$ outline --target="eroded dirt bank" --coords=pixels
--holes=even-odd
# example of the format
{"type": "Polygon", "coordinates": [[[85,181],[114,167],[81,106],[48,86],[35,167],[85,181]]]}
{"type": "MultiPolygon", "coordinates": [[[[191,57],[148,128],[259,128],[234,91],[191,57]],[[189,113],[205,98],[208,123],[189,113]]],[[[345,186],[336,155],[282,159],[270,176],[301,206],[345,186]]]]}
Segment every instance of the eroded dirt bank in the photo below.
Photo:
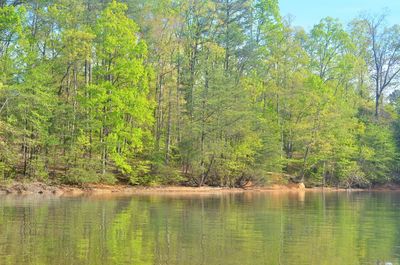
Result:
{"type": "MultiPolygon", "coordinates": [[[[143,187],[124,185],[115,185],[89,184],[84,186],[50,185],[44,183],[38,182],[23,183],[19,182],[14,182],[7,184],[0,184],[0,194],[17,194],[24,195],[33,194],[57,196],[79,196],[102,195],[115,195],[154,194],[211,194],[232,193],[255,192],[315,192],[358,191],[362,191],[364,190],[354,189],[349,190],[334,188],[306,188],[302,185],[297,184],[281,185],[272,185],[261,187],[232,188],[216,187],[195,187],[175,186],[143,187]]],[[[387,185],[372,188],[367,190],[382,191],[387,191],[391,190],[400,191],[400,185],[387,185]]]]}
{"type": "Polygon", "coordinates": [[[19,194],[21,195],[36,194],[62,196],[72,196],[95,195],[127,195],[140,194],[163,193],[173,194],[174,193],[184,194],[205,193],[232,193],[245,192],[247,189],[235,188],[203,187],[166,186],[154,187],[143,187],[124,185],[88,184],[84,186],[54,185],[50,185],[39,182],[25,183],[15,182],[10,184],[0,184],[0,194],[19,194]]]}

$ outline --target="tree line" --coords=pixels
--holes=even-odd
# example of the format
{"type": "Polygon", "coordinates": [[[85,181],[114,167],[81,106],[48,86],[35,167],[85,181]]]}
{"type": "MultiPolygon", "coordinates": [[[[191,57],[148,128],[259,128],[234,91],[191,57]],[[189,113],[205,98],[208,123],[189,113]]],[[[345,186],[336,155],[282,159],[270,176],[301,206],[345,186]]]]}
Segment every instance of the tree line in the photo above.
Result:
{"type": "Polygon", "coordinates": [[[387,25],[384,15],[362,15],[346,25],[331,17],[324,18],[309,31],[292,25],[291,18],[280,15],[278,0],[67,0],[0,0],[0,179],[32,179],[59,183],[80,184],[88,182],[114,183],[119,182],[144,185],[171,184],[230,186],[296,181],[316,185],[353,187],[396,181],[399,175],[398,160],[400,123],[397,86],[400,72],[400,25],[387,25]]]}

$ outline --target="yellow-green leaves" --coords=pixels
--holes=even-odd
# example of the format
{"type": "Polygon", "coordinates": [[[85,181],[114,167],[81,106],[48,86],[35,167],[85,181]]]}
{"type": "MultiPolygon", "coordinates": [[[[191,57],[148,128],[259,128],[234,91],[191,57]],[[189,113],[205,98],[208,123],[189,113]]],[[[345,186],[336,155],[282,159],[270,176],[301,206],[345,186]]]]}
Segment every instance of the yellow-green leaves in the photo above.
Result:
{"type": "Polygon", "coordinates": [[[121,173],[130,177],[139,174],[135,170],[134,163],[135,157],[140,154],[143,147],[144,134],[152,124],[152,104],[148,97],[149,87],[146,60],[147,56],[147,47],[144,41],[138,38],[138,27],[134,21],[128,18],[126,14],[127,6],[114,1],[105,8],[97,22],[95,29],[94,48],[94,59],[98,66],[94,70],[97,84],[88,87],[89,97],[83,97],[83,105],[89,103],[94,109],[91,119],[101,121],[98,128],[100,135],[100,143],[99,150],[102,154],[103,172],[108,171],[107,164],[113,163],[121,173]]]}
{"type": "Polygon", "coordinates": [[[67,30],[63,31],[62,36],[62,42],[64,46],[64,52],[67,59],[71,62],[88,60],[92,57],[92,53],[93,41],[95,37],[93,33],[86,31],[74,30],[70,29],[72,30],[67,30]]]}

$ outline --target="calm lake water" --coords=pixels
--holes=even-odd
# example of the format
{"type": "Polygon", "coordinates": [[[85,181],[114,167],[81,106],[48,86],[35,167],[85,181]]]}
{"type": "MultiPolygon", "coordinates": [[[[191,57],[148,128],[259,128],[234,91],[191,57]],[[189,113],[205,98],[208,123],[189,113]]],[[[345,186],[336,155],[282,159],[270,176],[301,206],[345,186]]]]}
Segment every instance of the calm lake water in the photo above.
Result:
{"type": "Polygon", "coordinates": [[[106,264],[152,264],[187,265],[202,264],[206,265],[233,264],[241,265],[268,264],[346,265],[367,264],[400,264],[400,193],[381,192],[373,193],[342,193],[257,193],[179,196],[165,195],[149,195],[115,198],[84,197],[80,198],[66,198],[31,196],[0,196],[0,265],[35,264],[39,265],[106,264]]]}

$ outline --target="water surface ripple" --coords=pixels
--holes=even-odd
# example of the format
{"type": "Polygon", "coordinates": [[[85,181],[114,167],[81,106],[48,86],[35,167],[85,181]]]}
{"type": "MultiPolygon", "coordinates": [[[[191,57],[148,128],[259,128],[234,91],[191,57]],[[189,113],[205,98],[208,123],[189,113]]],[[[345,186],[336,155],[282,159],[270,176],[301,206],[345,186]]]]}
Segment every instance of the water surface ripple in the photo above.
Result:
{"type": "Polygon", "coordinates": [[[319,193],[256,193],[201,195],[149,195],[110,198],[92,197],[67,198],[32,196],[0,196],[0,265],[45,265],[49,264],[66,265],[162,264],[173,265],[217,265],[222,264],[253,265],[257,264],[314,265],[400,264],[400,193],[391,192],[319,193]]]}

